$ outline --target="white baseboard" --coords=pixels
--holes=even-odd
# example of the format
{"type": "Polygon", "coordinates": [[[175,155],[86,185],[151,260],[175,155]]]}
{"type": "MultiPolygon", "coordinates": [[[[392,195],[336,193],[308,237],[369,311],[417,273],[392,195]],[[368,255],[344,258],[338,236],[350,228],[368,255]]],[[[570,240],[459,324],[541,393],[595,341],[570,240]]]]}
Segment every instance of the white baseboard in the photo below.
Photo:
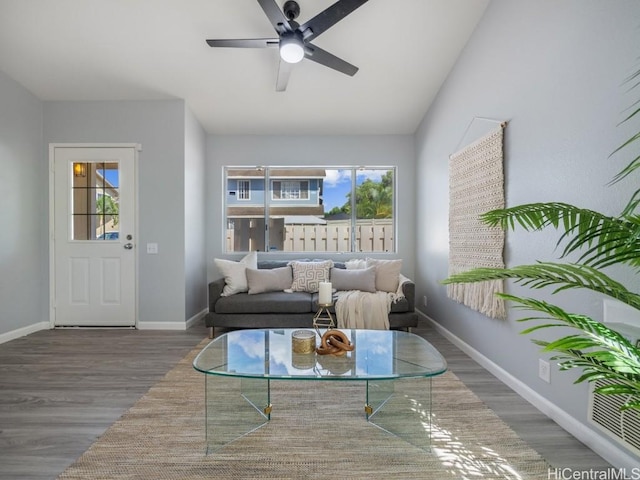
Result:
{"type": "Polygon", "coordinates": [[[206,308],[201,311],[187,320],[186,325],[187,329],[193,326],[204,318],[208,312],[208,308],[206,308]]]}
{"type": "MultiPolygon", "coordinates": [[[[204,318],[208,311],[206,308],[184,322],[138,322],[137,328],[141,330],[185,330],[196,324],[204,318]]],[[[0,335],[0,344],[34,333],[41,330],[46,330],[51,328],[50,322],[44,321],[46,322],[40,322],[24,327],[1,334],[0,335]]]]}
{"type": "Polygon", "coordinates": [[[417,309],[417,312],[441,334],[473,359],[535,407],[580,441],[586,445],[616,468],[625,468],[630,470],[638,466],[638,458],[622,450],[619,446],[575,418],[541,395],[465,342],[427,315],[417,309]]]}
{"type": "Polygon", "coordinates": [[[186,322],[138,322],[137,329],[142,330],[186,330],[186,322]]]}
{"type": "Polygon", "coordinates": [[[137,328],[141,330],[185,330],[189,328],[195,324],[203,318],[206,314],[208,310],[204,309],[184,322],[138,322],[137,328]]]}
{"type": "Polygon", "coordinates": [[[0,344],[22,337],[41,330],[45,330],[50,328],[50,322],[39,322],[34,324],[11,331],[0,335],[0,344]]]}

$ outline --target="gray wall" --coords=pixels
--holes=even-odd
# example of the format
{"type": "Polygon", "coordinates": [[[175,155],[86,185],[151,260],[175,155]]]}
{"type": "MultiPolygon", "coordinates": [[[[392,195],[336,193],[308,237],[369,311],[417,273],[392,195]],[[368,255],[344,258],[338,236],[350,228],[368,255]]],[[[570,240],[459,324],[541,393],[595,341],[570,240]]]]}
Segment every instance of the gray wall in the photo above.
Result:
{"type": "MultiPolygon", "coordinates": [[[[382,166],[397,166],[397,232],[397,258],[403,258],[403,273],[412,279],[414,274],[415,230],[415,186],[412,178],[415,166],[414,136],[402,135],[384,136],[302,136],[296,137],[274,136],[209,136],[207,146],[208,168],[207,172],[208,220],[207,243],[209,275],[210,280],[220,277],[213,263],[214,258],[224,256],[223,250],[223,166],[282,165],[357,166],[361,165],[382,166]]],[[[354,254],[344,254],[345,259],[358,256],[354,254]]],[[[336,254],[326,255],[334,259],[340,258],[336,254]]],[[[287,254],[279,253],[274,254],[284,258],[287,254]]],[[[293,259],[301,254],[290,254],[293,259]]]]}
{"type": "MultiPolygon", "coordinates": [[[[140,143],[143,150],[139,153],[138,176],[138,214],[139,236],[137,240],[139,264],[138,273],[139,299],[139,322],[185,322],[185,105],[183,100],[168,101],[110,102],[44,102],[44,148],[50,143],[140,143]],[[158,243],[159,251],[158,255],[147,255],[145,246],[149,242],[158,243]]],[[[46,225],[46,212],[40,220],[46,225]]]]}
{"type": "Polygon", "coordinates": [[[184,179],[185,183],[184,202],[185,270],[185,313],[187,319],[195,316],[207,307],[206,248],[206,213],[207,207],[205,174],[206,162],[206,134],[193,114],[190,109],[186,108],[185,117],[185,152],[184,179]]]}
{"type": "MultiPolygon", "coordinates": [[[[637,185],[637,179],[610,187],[604,184],[632,158],[620,156],[608,160],[608,155],[632,134],[629,126],[615,127],[622,118],[622,111],[636,100],[621,87],[622,81],[638,67],[637,59],[640,52],[640,9],[637,1],[610,1],[582,0],[519,2],[493,0],[416,134],[417,167],[416,182],[421,186],[416,195],[416,246],[418,299],[427,294],[429,301],[426,313],[459,339],[583,424],[587,416],[588,389],[586,385],[572,386],[577,374],[552,371],[552,383],[547,384],[537,378],[539,349],[530,342],[531,338],[519,335],[524,326],[514,321],[524,313],[511,312],[508,321],[491,320],[446,298],[445,287],[438,283],[448,275],[448,158],[460,145],[473,140],[467,131],[487,130],[495,125],[481,120],[471,123],[475,116],[509,121],[505,134],[505,188],[507,205],[546,201],[564,201],[611,214],[619,213],[637,185]]],[[[559,236],[553,231],[531,234],[519,230],[507,234],[505,258],[508,265],[530,263],[536,260],[555,260],[559,254],[553,249],[559,236]]],[[[548,292],[531,292],[521,287],[508,285],[508,292],[550,300],[569,310],[602,319],[602,298],[588,292],[572,292],[551,297],[548,292]]],[[[638,291],[638,276],[617,270],[610,272],[638,291]]],[[[547,338],[556,331],[539,333],[535,338],[547,338]]],[[[640,89],[636,89],[635,98],[640,97],[640,89]]]]}
{"type": "Polygon", "coordinates": [[[0,335],[13,331],[26,328],[43,321],[48,313],[48,299],[44,287],[48,281],[46,265],[48,260],[46,231],[42,226],[47,224],[47,164],[43,161],[42,146],[42,103],[19,84],[0,72],[0,223],[0,329],[0,335]]]}

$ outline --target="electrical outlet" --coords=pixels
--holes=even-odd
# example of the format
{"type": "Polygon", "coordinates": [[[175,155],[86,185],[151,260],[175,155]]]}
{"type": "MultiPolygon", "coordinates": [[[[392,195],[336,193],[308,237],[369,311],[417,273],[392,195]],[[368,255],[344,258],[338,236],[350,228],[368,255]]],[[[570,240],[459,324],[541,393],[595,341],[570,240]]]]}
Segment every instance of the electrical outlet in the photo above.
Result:
{"type": "Polygon", "coordinates": [[[542,359],[539,359],[539,378],[548,383],[550,383],[550,366],[549,362],[542,359]]]}
{"type": "Polygon", "coordinates": [[[427,296],[425,296],[427,295],[423,296],[423,306],[426,307],[427,305],[427,296]]]}

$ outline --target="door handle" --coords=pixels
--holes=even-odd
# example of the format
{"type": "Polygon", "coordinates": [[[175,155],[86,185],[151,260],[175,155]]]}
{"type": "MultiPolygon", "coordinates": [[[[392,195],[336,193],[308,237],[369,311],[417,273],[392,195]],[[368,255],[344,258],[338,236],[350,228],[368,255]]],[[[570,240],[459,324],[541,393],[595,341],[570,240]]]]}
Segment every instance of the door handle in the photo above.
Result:
{"type": "Polygon", "coordinates": [[[129,250],[133,249],[133,245],[132,243],[128,243],[124,245],[124,248],[128,250],[129,250]]]}

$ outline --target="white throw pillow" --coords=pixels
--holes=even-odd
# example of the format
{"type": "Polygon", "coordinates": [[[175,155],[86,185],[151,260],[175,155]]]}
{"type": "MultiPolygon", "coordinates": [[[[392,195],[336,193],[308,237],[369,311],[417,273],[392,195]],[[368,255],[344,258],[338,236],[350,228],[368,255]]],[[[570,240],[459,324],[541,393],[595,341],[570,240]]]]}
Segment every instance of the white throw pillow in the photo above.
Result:
{"type": "Polygon", "coordinates": [[[402,259],[392,260],[383,260],[368,258],[366,258],[367,267],[374,266],[376,269],[376,289],[379,291],[390,292],[394,293],[398,290],[401,269],[402,269],[402,259]]]}
{"type": "Polygon", "coordinates": [[[345,262],[346,269],[348,270],[363,269],[367,268],[367,263],[365,259],[352,259],[345,262]]]}
{"type": "Polygon", "coordinates": [[[248,254],[238,262],[222,259],[214,259],[215,264],[225,278],[225,284],[221,296],[230,296],[239,293],[248,291],[248,287],[246,273],[247,268],[257,269],[257,252],[253,251],[248,254]]]}
{"type": "Polygon", "coordinates": [[[329,281],[331,267],[333,267],[333,261],[327,259],[326,261],[306,262],[293,261],[289,263],[293,272],[293,282],[291,286],[291,291],[300,291],[312,293],[318,292],[320,282],[329,281]]]}

